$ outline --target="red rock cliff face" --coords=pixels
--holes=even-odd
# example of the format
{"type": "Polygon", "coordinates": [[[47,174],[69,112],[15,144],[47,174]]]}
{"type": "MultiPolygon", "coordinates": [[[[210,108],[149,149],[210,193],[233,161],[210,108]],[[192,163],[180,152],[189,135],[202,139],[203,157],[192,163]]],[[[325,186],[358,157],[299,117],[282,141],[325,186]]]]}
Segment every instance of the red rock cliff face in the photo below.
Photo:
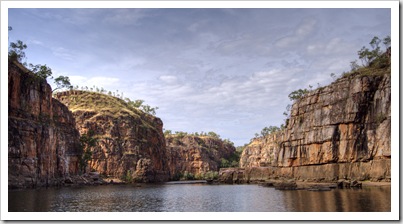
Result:
{"type": "Polygon", "coordinates": [[[50,185],[56,184],[67,176],[77,174],[78,170],[78,160],[80,156],[80,151],[79,134],[75,127],[75,121],[72,115],[65,106],[58,101],[52,98],[52,93],[51,88],[46,82],[36,78],[24,67],[20,64],[15,62],[9,62],[8,67],[8,93],[9,97],[8,108],[8,173],[9,185],[11,188],[18,187],[30,187],[50,185]]]}
{"type": "Polygon", "coordinates": [[[162,133],[163,122],[158,118],[138,110],[129,108],[123,100],[103,94],[84,91],[69,91],[67,92],[58,93],[55,97],[67,105],[72,112],[76,120],[76,126],[82,135],[90,130],[94,132],[95,136],[98,140],[96,145],[92,150],[92,158],[90,161],[88,169],[97,171],[104,175],[120,178],[128,181],[145,182],[156,182],[167,181],[170,175],[168,167],[167,157],[165,145],[165,139],[162,133]]]}
{"type": "Polygon", "coordinates": [[[228,159],[235,151],[235,147],[231,144],[223,141],[219,139],[205,136],[187,136],[181,137],[173,135],[166,136],[167,149],[169,153],[170,167],[171,174],[182,174],[186,171],[195,175],[212,171],[218,171],[220,163],[222,158],[228,159]]]}
{"type": "Polygon", "coordinates": [[[244,150],[240,161],[241,167],[247,168],[258,167],[271,167],[271,175],[285,176],[303,179],[320,179],[332,180],[340,178],[357,178],[363,180],[390,180],[391,135],[390,124],[391,120],[390,103],[391,98],[390,85],[390,73],[383,76],[355,76],[340,79],[331,85],[315,90],[295,103],[292,107],[289,123],[283,132],[255,140],[244,150]]]}

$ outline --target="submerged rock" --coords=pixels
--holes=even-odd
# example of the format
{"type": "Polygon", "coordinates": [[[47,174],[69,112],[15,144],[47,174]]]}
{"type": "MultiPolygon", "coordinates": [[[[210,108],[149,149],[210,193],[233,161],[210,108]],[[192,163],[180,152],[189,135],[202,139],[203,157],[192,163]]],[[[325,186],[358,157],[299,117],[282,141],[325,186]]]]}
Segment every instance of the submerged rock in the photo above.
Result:
{"type": "Polygon", "coordinates": [[[285,180],[287,181],[274,182],[273,185],[276,190],[295,190],[297,189],[297,185],[295,181],[293,180],[285,180]]]}

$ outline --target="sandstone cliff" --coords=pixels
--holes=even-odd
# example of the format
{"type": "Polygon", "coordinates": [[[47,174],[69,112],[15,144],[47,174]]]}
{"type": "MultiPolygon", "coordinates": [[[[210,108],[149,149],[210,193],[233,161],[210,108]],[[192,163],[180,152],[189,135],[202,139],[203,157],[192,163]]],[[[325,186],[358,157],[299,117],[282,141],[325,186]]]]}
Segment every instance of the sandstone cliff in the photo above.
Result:
{"type": "Polygon", "coordinates": [[[253,141],[246,147],[241,157],[240,164],[245,169],[241,171],[247,178],[288,177],[299,179],[322,180],[335,180],[341,178],[351,178],[363,180],[390,180],[391,134],[391,109],[390,69],[384,69],[376,74],[369,74],[363,75],[358,73],[342,78],[327,86],[310,92],[292,105],[291,116],[285,130],[253,141]]]}
{"type": "Polygon", "coordinates": [[[18,62],[9,62],[8,67],[8,180],[10,188],[19,187],[29,187],[53,185],[60,183],[66,176],[78,174],[78,161],[81,155],[79,138],[79,134],[75,127],[75,121],[72,115],[67,108],[57,100],[53,99],[51,88],[45,81],[37,78],[18,62]]]}
{"type": "Polygon", "coordinates": [[[169,153],[170,167],[170,171],[175,177],[186,172],[196,176],[209,172],[218,171],[220,167],[221,159],[229,159],[235,152],[235,147],[230,143],[214,137],[204,136],[195,136],[189,135],[183,136],[171,135],[167,135],[166,138],[167,149],[169,153]]]}
{"type": "Polygon", "coordinates": [[[168,180],[170,175],[168,167],[167,155],[165,145],[165,140],[162,131],[163,122],[160,119],[128,106],[126,102],[118,98],[103,94],[85,91],[74,91],[57,93],[55,97],[65,104],[72,112],[76,120],[76,126],[80,133],[84,134],[91,130],[95,135],[98,140],[96,146],[92,148],[92,158],[89,164],[89,170],[96,171],[104,175],[108,176],[121,178],[127,181],[146,182],[158,182],[168,180]]]}

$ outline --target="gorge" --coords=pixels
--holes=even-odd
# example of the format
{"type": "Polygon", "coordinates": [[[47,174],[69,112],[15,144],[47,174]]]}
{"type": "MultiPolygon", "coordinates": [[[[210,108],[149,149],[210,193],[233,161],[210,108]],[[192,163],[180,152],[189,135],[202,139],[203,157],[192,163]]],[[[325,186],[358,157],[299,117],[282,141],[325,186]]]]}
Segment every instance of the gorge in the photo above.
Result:
{"type": "MultiPolygon", "coordinates": [[[[45,81],[36,77],[20,63],[13,61],[9,63],[8,83],[9,87],[9,126],[8,131],[9,145],[8,150],[9,188],[17,188],[58,185],[64,185],[68,178],[91,172],[99,173],[102,177],[118,178],[126,182],[164,182],[180,178],[186,173],[192,177],[205,178],[203,174],[218,172],[220,181],[226,183],[248,183],[282,178],[318,182],[334,182],[341,179],[348,179],[376,181],[391,181],[391,129],[391,114],[390,61],[389,66],[352,73],[340,78],[329,85],[309,92],[293,103],[287,125],[281,130],[252,140],[243,151],[239,162],[240,168],[223,168],[220,161],[232,159],[236,149],[230,141],[225,141],[217,137],[188,135],[164,135],[162,120],[131,106],[124,100],[110,95],[88,91],[72,90],[55,93],[53,99],[51,87],[45,81]],[[90,134],[97,142],[90,150],[91,157],[82,171],[80,165],[83,161],[84,148],[80,137],[90,134]]],[[[390,60],[390,51],[386,57],[390,60]]]]}

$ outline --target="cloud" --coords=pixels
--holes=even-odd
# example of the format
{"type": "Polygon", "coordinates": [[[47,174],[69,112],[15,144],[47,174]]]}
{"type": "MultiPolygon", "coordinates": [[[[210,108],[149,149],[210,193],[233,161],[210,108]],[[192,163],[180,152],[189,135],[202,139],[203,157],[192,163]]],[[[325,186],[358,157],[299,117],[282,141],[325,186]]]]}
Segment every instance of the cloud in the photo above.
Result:
{"type": "Polygon", "coordinates": [[[28,40],[28,44],[34,44],[35,45],[44,46],[44,43],[42,41],[36,40],[30,40],[29,42],[28,40]]]}
{"type": "Polygon", "coordinates": [[[310,34],[314,29],[317,22],[315,19],[311,18],[308,18],[304,20],[297,29],[295,33],[296,36],[306,36],[310,34]]]}
{"type": "Polygon", "coordinates": [[[121,83],[119,78],[97,76],[89,78],[89,77],[77,75],[72,75],[64,74],[69,76],[71,84],[74,86],[85,87],[91,88],[94,86],[99,88],[103,88],[109,91],[121,90],[120,89],[121,83]]]}
{"type": "Polygon", "coordinates": [[[103,22],[107,24],[118,25],[128,25],[132,26],[135,25],[139,25],[141,20],[146,17],[150,15],[148,11],[143,9],[138,9],[128,8],[126,9],[120,9],[108,10],[103,19],[103,22]]]}
{"type": "Polygon", "coordinates": [[[73,52],[70,50],[63,47],[52,47],[51,50],[53,55],[60,58],[64,60],[72,61],[76,58],[73,52]]]}
{"type": "Polygon", "coordinates": [[[159,79],[164,82],[168,84],[176,84],[178,79],[177,78],[176,76],[164,75],[165,76],[160,76],[159,79]]]}
{"type": "Polygon", "coordinates": [[[311,18],[306,18],[301,22],[292,34],[279,39],[275,42],[275,46],[282,48],[290,47],[295,45],[295,44],[303,42],[306,38],[308,36],[313,32],[316,27],[317,22],[315,19],[311,18]]]}

